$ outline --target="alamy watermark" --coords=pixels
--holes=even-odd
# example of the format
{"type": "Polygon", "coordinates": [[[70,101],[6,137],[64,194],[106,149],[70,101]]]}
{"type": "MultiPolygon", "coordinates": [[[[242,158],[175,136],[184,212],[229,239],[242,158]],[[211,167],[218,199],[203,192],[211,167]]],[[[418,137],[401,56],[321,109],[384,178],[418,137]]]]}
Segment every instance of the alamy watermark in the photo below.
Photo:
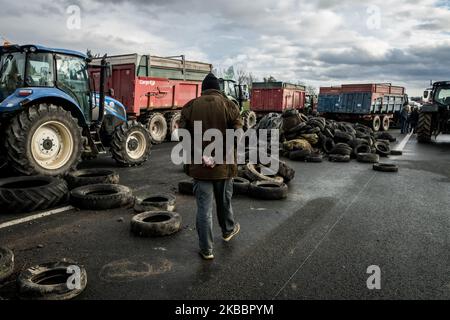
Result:
{"type": "Polygon", "coordinates": [[[67,29],[72,30],[80,30],[81,28],[81,9],[79,6],[75,5],[71,5],[67,7],[66,12],[67,16],[66,25],[67,29]]]}
{"type": "Polygon", "coordinates": [[[186,129],[177,129],[172,135],[172,141],[177,141],[182,140],[172,149],[171,158],[172,162],[177,165],[188,164],[204,165],[211,166],[226,164],[233,164],[244,165],[248,163],[257,164],[262,164],[261,173],[267,175],[273,175],[279,171],[279,130],[274,129],[270,130],[261,129],[261,130],[250,129],[244,132],[242,129],[227,129],[225,135],[219,129],[209,129],[203,132],[201,121],[195,121],[194,126],[193,135],[186,129]],[[251,148],[246,148],[247,144],[251,148]]]}
{"type": "Polygon", "coordinates": [[[68,289],[71,290],[80,290],[81,288],[81,269],[79,266],[73,265],[68,267],[66,273],[70,275],[67,280],[66,284],[68,289]]]}
{"type": "Polygon", "coordinates": [[[366,274],[370,274],[366,282],[368,290],[381,290],[381,270],[379,266],[375,265],[372,265],[367,268],[366,274]]]}

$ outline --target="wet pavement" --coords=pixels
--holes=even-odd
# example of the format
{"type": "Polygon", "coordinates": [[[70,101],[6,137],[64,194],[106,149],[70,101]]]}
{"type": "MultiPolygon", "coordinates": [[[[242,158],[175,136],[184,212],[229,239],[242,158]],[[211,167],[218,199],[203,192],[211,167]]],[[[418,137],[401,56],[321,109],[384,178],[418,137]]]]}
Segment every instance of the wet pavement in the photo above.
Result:
{"type": "MultiPolygon", "coordinates": [[[[371,166],[353,161],[349,163],[303,163],[286,161],[297,171],[295,180],[289,184],[289,197],[282,201],[264,201],[242,197],[234,198],[235,213],[242,229],[238,237],[228,244],[222,243],[217,222],[215,226],[216,235],[215,260],[211,262],[202,261],[198,255],[194,198],[177,194],[177,212],[183,216],[183,231],[169,237],[146,239],[134,237],[130,232],[129,223],[134,212],[132,208],[100,212],[72,210],[0,230],[0,245],[12,248],[16,257],[16,272],[33,265],[66,258],[83,264],[88,271],[88,286],[79,299],[450,299],[450,136],[440,136],[437,143],[429,145],[418,144],[414,135],[405,148],[403,156],[392,156],[386,161],[398,164],[400,173],[392,174],[373,171],[371,166]],[[366,271],[371,264],[381,268],[381,290],[368,290],[366,281],[369,276],[366,271]]],[[[181,168],[170,163],[171,143],[154,147],[151,159],[144,167],[130,169],[116,168],[113,159],[103,158],[84,163],[83,167],[115,168],[120,172],[121,183],[131,187],[137,196],[158,193],[176,193],[178,180],[187,179],[181,168]]],[[[0,297],[15,298],[14,286],[12,282],[0,290],[0,297]]],[[[0,223],[23,217],[28,215],[0,215],[0,223]]]]}

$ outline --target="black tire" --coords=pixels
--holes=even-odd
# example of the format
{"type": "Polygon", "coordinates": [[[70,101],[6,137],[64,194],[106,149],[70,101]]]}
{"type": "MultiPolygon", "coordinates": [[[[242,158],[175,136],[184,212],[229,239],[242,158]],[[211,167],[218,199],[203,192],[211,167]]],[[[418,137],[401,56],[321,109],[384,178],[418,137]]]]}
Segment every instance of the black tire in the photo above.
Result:
{"type": "Polygon", "coordinates": [[[388,131],[390,127],[390,118],[388,116],[384,116],[382,120],[382,121],[381,129],[384,131],[388,131]]]}
{"type": "Polygon", "coordinates": [[[353,150],[348,144],[343,143],[339,143],[335,145],[335,147],[331,150],[331,154],[338,154],[346,156],[350,156],[352,154],[353,150]]]}
{"type": "Polygon", "coordinates": [[[82,186],[96,184],[118,184],[120,180],[118,173],[112,170],[104,169],[85,169],[83,170],[79,170],[68,173],[65,178],[71,190],[82,186]]]}
{"type": "Polygon", "coordinates": [[[390,143],[386,143],[378,141],[375,143],[375,147],[377,154],[383,157],[387,157],[390,154],[391,150],[389,144],[390,143]]]}
{"type": "Polygon", "coordinates": [[[325,152],[325,153],[330,154],[333,149],[334,149],[335,145],[334,140],[330,138],[325,138],[322,143],[322,147],[325,152]]]}
{"type": "Polygon", "coordinates": [[[14,268],[14,254],[10,249],[2,247],[0,247],[0,284],[4,282],[6,280],[13,274],[14,268]]]}
{"type": "Polygon", "coordinates": [[[149,133],[143,126],[143,125],[134,120],[133,121],[129,121],[116,128],[112,140],[110,149],[112,156],[117,163],[122,166],[127,167],[140,166],[148,160],[151,150],[151,139],[149,133]]]}
{"type": "Polygon", "coordinates": [[[291,151],[289,154],[289,159],[293,161],[305,161],[306,157],[312,154],[310,150],[294,150],[296,151],[291,151]]]}
{"type": "Polygon", "coordinates": [[[175,211],[176,207],[176,196],[169,194],[155,194],[157,195],[152,195],[144,197],[141,199],[137,199],[135,203],[134,210],[139,213],[145,212],[156,211],[167,211],[171,212],[175,211]]]}
{"type": "Polygon", "coordinates": [[[432,114],[430,113],[425,113],[421,112],[419,115],[419,121],[417,127],[417,139],[419,143],[430,143],[431,141],[433,129],[432,128],[432,114]]]}
{"type": "Polygon", "coordinates": [[[283,178],[285,183],[287,183],[291,181],[295,178],[295,170],[289,166],[283,161],[279,161],[279,169],[277,175],[282,177],[283,178]]]}
{"type": "Polygon", "coordinates": [[[391,150],[390,155],[396,156],[400,156],[403,155],[403,151],[399,150],[391,150]]]}
{"type": "Polygon", "coordinates": [[[357,145],[354,149],[353,152],[353,153],[356,157],[358,153],[371,153],[371,147],[367,144],[365,143],[357,145]]]}
{"type": "Polygon", "coordinates": [[[260,181],[254,182],[250,185],[250,196],[254,198],[265,200],[279,200],[287,198],[288,192],[288,187],[286,184],[266,181],[260,181]]]}
{"type": "Polygon", "coordinates": [[[162,113],[157,112],[153,112],[146,115],[143,121],[144,126],[145,126],[149,133],[153,144],[160,144],[165,141],[167,135],[168,129],[168,125],[166,119],[162,113]]]}
{"type": "Polygon", "coordinates": [[[347,143],[355,138],[354,137],[354,136],[349,133],[340,131],[341,130],[336,130],[334,134],[334,141],[337,143],[347,143]]]}
{"type": "Polygon", "coordinates": [[[239,177],[235,177],[234,179],[233,177],[233,194],[240,195],[244,195],[248,194],[250,185],[250,181],[244,178],[239,177]]]}
{"type": "MultiPolygon", "coordinates": [[[[179,128],[179,123],[181,119],[181,112],[177,111],[175,112],[170,112],[166,114],[166,119],[168,127],[168,131],[167,138],[168,141],[172,141],[172,136],[175,131],[179,128]]],[[[179,140],[174,140],[177,141],[179,140]]]]}
{"type": "Polygon", "coordinates": [[[29,177],[15,177],[0,180],[0,213],[22,213],[48,209],[66,203],[68,199],[69,190],[67,184],[64,180],[58,178],[46,176],[31,176],[29,177]]]}
{"type": "Polygon", "coordinates": [[[383,172],[398,172],[398,166],[394,164],[378,163],[373,165],[373,170],[383,172]]]}
{"type": "Polygon", "coordinates": [[[164,211],[154,211],[152,212],[145,212],[140,214],[133,217],[131,221],[131,232],[137,236],[142,237],[156,237],[167,236],[175,233],[179,231],[181,227],[182,220],[181,216],[177,213],[164,211]]]}
{"type": "Polygon", "coordinates": [[[308,156],[305,159],[306,162],[313,163],[319,163],[323,162],[323,158],[322,155],[318,154],[312,154],[308,156]]]}
{"type": "Polygon", "coordinates": [[[78,121],[73,117],[71,113],[59,106],[48,104],[38,104],[40,105],[31,106],[11,119],[9,127],[5,130],[6,138],[6,146],[8,163],[18,172],[25,175],[36,175],[59,176],[75,168],[80,161],[83,148],[82,141],[82,128],[78,125],[78,121]],[[38,149],[40,154],[48,153],[54,153],[54,158],[65,156],[61,153],[64,149],[64,144],[60,143],[54,141],[58,135],[64,132],[60,127],[64,127],[68,135],[70,135],[70,143],[73,147],[70,154],[66,155],[66,159],[58,168],[58,164],[54,164],[55,168],[51,168],[51,164],[47,163],[47,168],[43,167],[36,158],[39,154],[34,154],[31,147],[34,134],[44,125],[54,130],[50,137],[41,136],[37,136],[35,142],[43,141],[38,149]],[[53,150],[58,147],[58,151],[53,150]]]}
{"type": "Polygon", "coordinates": [[[242,113],[242,117],[244,125],[244,129],[246,129],[246,130],[254,128],[257,124],[257,118],[256,113],[250,110],[247,110],[242,113]]]}
{"type": "Polygon", "coordinates": [[[22,272],[17,279],[20,297],[23,299],[36,300],[69,300],[75,298],[83,292],[87,284],[87,274],[85,268],[74,263],[66,262],[58,262],[54,263],[48,263],[32,267],[22,272]],[[75,271],[68,268],[76,266],[80,272],[80,288],[70,289],[69,290],[68,281],[72,274],[68,272],[69,270],[73,272],[75,271]]]}
{"type": "Polygon", "coordinates": [[[358,162],[367,163],[378,163],[380,159],[379,160],[379,155],[372,153],[361,153],[357,154],[357,160],[358,162]]]}
{"type": "Polygon", "coordinates": [[[351,161],[351,157],[348,155],[334,154],[330,154],[328,157],[329,161],[331,162],[335,162],[344,163],[349,162],[351,161]]]}
{"type": "Polygon", "coordinates": [[[88,185],[77,188],[71,191],[71,201],[72,205],[80,209],[95,210],[105,210],[123,207],[132,203],[134,199],[131,189],[125,186],[109,184],[97,184],[95,185],[88,185]]]}
{"type": "Polygon", "coordinates": [[[194,195],[194,193],[193,180],[183,180],[185,181],[180,181],[178,185],[178,191],[180,194],[187,195],[194,195]]]}

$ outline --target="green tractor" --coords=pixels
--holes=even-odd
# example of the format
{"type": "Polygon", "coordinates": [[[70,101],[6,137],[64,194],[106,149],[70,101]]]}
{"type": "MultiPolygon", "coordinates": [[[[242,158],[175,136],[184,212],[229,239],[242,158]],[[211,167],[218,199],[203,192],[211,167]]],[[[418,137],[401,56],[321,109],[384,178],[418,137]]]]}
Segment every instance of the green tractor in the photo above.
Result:
{"type": "Polygon", "coordinates": [[[431,93],[430,104],[423,105],[420,112],[418,125],[417,128],[417,132],[418,142],[423,143],[427,143],[431,142],[433,134],[436,138],[441,133],[450,133],[450,81],[434,82],[431,93]]]}
{"type": "Polygon", "coordinates": [[[221,90],[228,98],[230,100],[238,106],[241,111],[241,115],[243,119],[245,129],[250,129],[257,125],[257,118],[255,113],[249,109],[248,105],[249,97],[249,93],[248,86],[243,84],[239,84],[233,80],[220,78],[219,81],[221,90]]]}

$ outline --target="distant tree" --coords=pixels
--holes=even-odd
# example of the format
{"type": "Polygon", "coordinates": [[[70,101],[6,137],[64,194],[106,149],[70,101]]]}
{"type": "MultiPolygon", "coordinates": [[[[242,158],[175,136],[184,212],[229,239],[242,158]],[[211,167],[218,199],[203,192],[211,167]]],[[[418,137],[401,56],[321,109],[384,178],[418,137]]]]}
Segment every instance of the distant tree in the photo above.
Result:
{"type": "Polygon", "coordinates": [[[266,78],[265,76],[264,78],[264,82],[277,82],[277,81],[271,74],[270,76],[266,78]]]}
{"type": "Polygon", "coordinates": [[[317,94],[317,88],[313,86],[310,85],[306,87],[306,93],[311,96],[316,96],[317,94]]]}

